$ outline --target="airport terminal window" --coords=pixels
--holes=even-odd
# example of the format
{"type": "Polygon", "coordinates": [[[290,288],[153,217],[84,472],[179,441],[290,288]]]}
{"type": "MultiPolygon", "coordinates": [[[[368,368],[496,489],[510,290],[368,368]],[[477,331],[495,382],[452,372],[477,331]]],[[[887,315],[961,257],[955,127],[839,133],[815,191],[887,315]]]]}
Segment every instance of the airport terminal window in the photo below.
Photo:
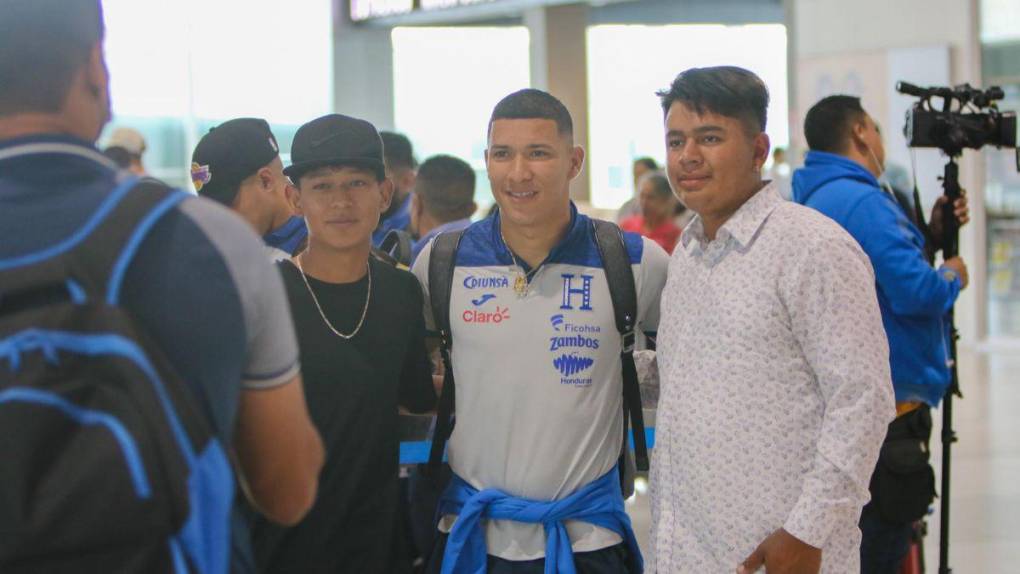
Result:
{"type": "Polygon", "coordinates": [[[633,196],[631,163],[640,156],[651,156],[661,163],[665,155],[662,111],[655,92],[668,86],[677,73],[685,68],[729,64],[741,66],[753,71],[763,79],[770,89],[771,101],[768,111],[768,132],[773,146],[788,147],[789,138],[785,26],[776,24],[734,25],[691,25],[641,26],[601,25],[588,29],[589,129],[590,146],[588,164],[591,181],[591,199],[594,206],[601,208],[616,208],[633,196]]]}
{"type": "Polygon", "coordinates": [[[166,4],[152,0],[104,0],[104,16],[108,27],[105,48],[110,75],[114,118],[106,133],[119,126],[130,126],[142,132],[148,141],[145,164],[151,174],[186,190],[191,190],[189,171],[191,151],[201,136],[212,126],[231,118],[249,116],[267,118],[279,140],[286,161],[292,134],[301,123],[332,110],[332,16],[330,0],[298,0],[284,4],[271,0],[222,0],[205,4],[194,0],[166,4]],[[272,30],[265,30],[265,21],[274,23],[272,30]]]}
{"type": "Polygon", "coordinates": [[[1020,3],[1015,0],[980,0],[981,28],[980,36],[983,43],[1007,41],[1012,40],[1020,40],[1020,3]]]}
{"type": "MultiPolygon", "coordinates": [[[[988,317],[989,335],[993,337],[1020,337],[1020,176],[1017,172],[1016,157],[1014,153],[987,147],[982,153],[986,167],[985,198],[987,219],[988,295],[988,317]]],[[[1000,104],[1000,108],[1006,110],[1020,110],[1020,84],[1002,86],[1007,96],[1000,104]]]]}
{"type": "Polygon", "coordinates": [[[427,28],[397,27],[392,31],[394,82],[394,116],[396,129],[411,138],[419,161],[438,153],[455,155],[470,163],[477,173],[476,201],[483,211],[493,201],[485,170],[486,126],[493,107],[504,95],[530,86],[529,35],[525,27],[492,27],[427,28]]]}
{"type": "MultiPolygon", "coordinates": [[[[985,197],[987,236],[987,303],[988,334],[992,337],[1020,338],[1020,176],[1017,172],[1014,154],[987,148],[982,153],[985,164],[985,197]]],[[[985,86],[1002,85],[1006,96],[999,104],[1000,109],[1020,111],[1020,43],[1020,4],[1013,0],[980,0],[983,82],[985,86]]]]}

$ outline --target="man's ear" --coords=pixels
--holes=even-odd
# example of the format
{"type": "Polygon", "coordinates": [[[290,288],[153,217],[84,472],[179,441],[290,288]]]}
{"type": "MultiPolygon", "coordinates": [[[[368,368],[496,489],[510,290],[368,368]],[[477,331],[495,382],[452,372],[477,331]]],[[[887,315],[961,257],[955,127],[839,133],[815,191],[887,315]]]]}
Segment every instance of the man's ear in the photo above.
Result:
{"type": "Polygon", "coordinates": [[[268,167],[262,167],[256,172],[257,176],[257,180],[262,191],[273,191],[275,178],[272,170],[268,167]]]}
{"type": "Polygon", "coordinates": [[[296,185],[288,185],[286,188],[285,193],[287,201],[295,215],[302,217],[305,217],[302,209],[301,194],[296,185]]]}
{"type": "Polygon", "coordinates": [[[760,172],[769,155],[771,145],[769,137],[765,132],[760,132],[755,137],[753,145],[753,163],[755,170],[760,172]]]}
{"type": "Polygon", "coordinates": [[[88,60],[83,70],[82,77],[84,87],[94,100],[99,114],[100,125],[98,127],[96,137],[98,137],[98,133],[111,117],[109,90],[109,75],[104,56],[102,41],[93,45],[90,51],[88,60]]]}
{"type": "Polygon", "coordinates": [[[393,181],[389,178],[385,178],[380,184],[380,192],[382,195],[382,199],[381,212],[386,212],[389,208],[393,198],[394,188],[393,181]]]}
{"type": "Polygon", "coordinates": [[[854,148],[863,149],[868,146],[866,138],[866,134],[868,127],[864,121],[860,121],[855,123],[854,123],[850,131],[851,143],[854,148]]]}
{"type": "Polygon", "coordinates": [[[580,173],[584,165],[585,153],[584,149],[580,146],[573,146],[571,153],[571,165],[569,175],[569,179],[572,180],[580,173]]]}

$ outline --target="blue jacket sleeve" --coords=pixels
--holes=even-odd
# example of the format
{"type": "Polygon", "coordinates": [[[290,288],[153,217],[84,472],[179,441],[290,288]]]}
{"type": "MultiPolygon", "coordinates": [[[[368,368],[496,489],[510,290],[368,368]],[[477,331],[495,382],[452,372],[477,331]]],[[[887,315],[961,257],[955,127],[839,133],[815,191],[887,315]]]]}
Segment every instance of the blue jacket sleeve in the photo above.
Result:
{"type": "Polygon", "coordinates": [[[846,225],[847,229],[859,242],[870,259],[875,272],[878,289],[887,301],[895,314],[907,316],[942,316],[951,309],[961,289],[959,277],[949,281],[929,265],[910,223],[896,205],[879,194],[869,194],[849,214],[846,225]]]}

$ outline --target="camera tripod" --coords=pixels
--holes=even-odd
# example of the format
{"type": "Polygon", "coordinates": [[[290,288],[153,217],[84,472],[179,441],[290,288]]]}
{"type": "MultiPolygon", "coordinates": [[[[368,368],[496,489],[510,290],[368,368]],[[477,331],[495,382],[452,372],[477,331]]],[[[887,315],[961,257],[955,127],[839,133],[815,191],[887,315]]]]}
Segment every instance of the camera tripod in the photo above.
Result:
{"type": "MultiPolygon", "coordinates": [[[[953,425],[953,396],[962,398],[959,384],[958,371],[957,348],[958,332],[956,328],[953,309],[949,309],[947,318],[948,330],[948,358],[951,375],[951,384],[943,399],[941,440],[942,446],[940,511],[939,574],[951,574],[952,570],[949,565],[950,502],[951,451],[952,444],[958,440],[953,425]]],[[[956,161],[960,154],[953,154],[946,165],[942,179],[944,194],[948,200],[943,207],[942,218],[943,244],[943,259],[947,260],[959,254],[959,223],[954,212],[954,203],[962,196],[958,176],[959,169],[956,161]]]]}

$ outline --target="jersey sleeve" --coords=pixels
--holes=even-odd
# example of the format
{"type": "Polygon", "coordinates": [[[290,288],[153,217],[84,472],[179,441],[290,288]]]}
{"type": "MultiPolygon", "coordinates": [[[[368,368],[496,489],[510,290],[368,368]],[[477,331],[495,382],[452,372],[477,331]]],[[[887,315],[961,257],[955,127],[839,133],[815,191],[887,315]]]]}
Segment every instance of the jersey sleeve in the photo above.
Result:
{"type": "Polygon", "coordinates": [[[289,382],[299,371],[297,342],[280,273],[266,256],[262,242],[245,222],[229,211],[203,199],[196,198],[185,202],[181,207],[195,222],[220,254],[239,294],[246,333],[246,351],[242,374],[242,386],[246,389],[267,389],[289,382]]]}
{"type": "Polygon", "coordinates": [[[638,326],[641,331],[648,332],[656,332],[658,327],[660,314],[660,301],[661,293],[665,285],[669,260],[669,256],[662,247],[652,240],[647,238],[643,238],[643,248],[641,261],[633,266],[638,299],[638,326]]]}

